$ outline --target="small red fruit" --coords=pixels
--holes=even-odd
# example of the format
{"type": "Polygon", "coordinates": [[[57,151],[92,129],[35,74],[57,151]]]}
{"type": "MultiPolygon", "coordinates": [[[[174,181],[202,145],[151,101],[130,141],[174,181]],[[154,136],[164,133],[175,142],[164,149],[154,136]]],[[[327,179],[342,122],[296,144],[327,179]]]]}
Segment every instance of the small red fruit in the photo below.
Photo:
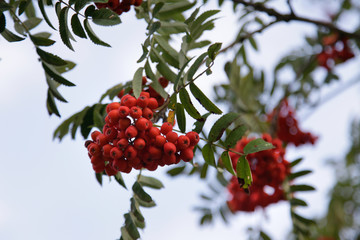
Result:
{"type": "Polygon", "coordinates": [[[149,125],[149,120],[148,120],[145,118],[139,118],[135,123],[136,128],[140,131],[144,131],[144,130],[148,129],[149,125]]]}
{"type": "Polygon", "coordinates": [[[173,131],[169,132],[166,134],[166,140],[169,142],[176,143],[176,142],[178,138],[178,134],[175,132],[171,132],[173,131]]]}
{"type": "Polygon", "coordinates": [[[160,129],[162,134],[165,135],[170,132],[172,131],[173,127],[169,122],[164,122],[161,127],[161,129],[160,129]]]}

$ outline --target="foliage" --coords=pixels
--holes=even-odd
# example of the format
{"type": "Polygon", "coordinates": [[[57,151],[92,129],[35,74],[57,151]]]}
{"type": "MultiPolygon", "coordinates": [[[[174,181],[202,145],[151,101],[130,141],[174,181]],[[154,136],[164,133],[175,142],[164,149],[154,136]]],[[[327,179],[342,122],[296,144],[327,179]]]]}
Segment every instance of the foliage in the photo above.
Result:
{"type": "MultiPolygon", "coordinates": [[[[141,45],[142,53],[137,62],[139,66],[130,82],[116,84],[102,94],[98,102],[86,107],[64,120],[54,132],[54,138],[61,140],[68,134],[75,140],[79,129],[83,138],[87,139],[94,128],[98,128],[97,134],[105,135],[105,130],[112,127],[117,130],[117,136],[123,130],[111,123],[109,107],[112,101],[128,107],[124,99],[130,95],[139,100],[143,91],[157,101],[151,112],[151,125],[160,130],[159,121],[168,122],[182,133],[188,132],[189,123],[193,123],[193,131],[201,136],[199,144],[191,144],[191,158],[175,153],[177,166],[166,171],[170,177],[197,175],[208,183],[210,193],[202,193],[201,198],[205,203],[195,209],[200,212],[200,225],[211,223],[219,215],[227,224],[231,215],[243,208],[231,208],[226,197],[230,189],[239,189],[231,194],[240,194],[243,199],[250,199],[254,205],[243,211],[254,211],[256,207],[264,207],[279,200],[288,200],[290,207],[290,213],[293,224],[292,238],[297,239],[326,236],[335,238],[360,227],[352,213],[358,210],[358,203],[354,197],[358,192],[358,170],[359,129],[354,126],[353,145],[341,167],[345,171],[338,173],[338,181],[333,190],[327,216],[316,226],[314,221],[299,214],[298,207],[308,206],[305,201],[297,197],[295,193],[315,190],[313,186],[297,183],[298,178],[308,175],[312,170],[294,170],[300,159],[288,163],[283,158],[287,145],[292,143],[296,146],[308,143],[314,144],[317,138],[300,130],[295,115],[296,108],[321,104],[312,97],[330,84],[339,84],[339,77],[335,71],[338,66],[356,57],[360,40],[359,29],[346,31],[338,27],[338,20],[345,14],[357,10],[359,6],[348,0],[343,0],[329,23],[299,16],[294,11],[291,0],[284,1],[290,13],[282,13],[268,6],[269,0],[259,1],[233,0],[234,13],[238,16],[239,29],[234,40],[227,46],[204,38],[204,33],[213,30],[225,1],[218,0],[218,9],[204,11],[197,3],[186,0],[152,1],[73,0],[65,1],[40,0],[36,2],[28,0],[0,0],[0,32],[3,38],[10,42],[32,41],[45,75],[45,79],[48,86],[46,104],[49,114],[61,115],[55,101],[68,102],[58,90],[61,85],[71,87],[76,86],[63,75],[75,67],[75,63],[54,54],[49,50],[55,41],[51,39],[51,32],[59,34],[62,42],[69,50],[75,51],[72,43],[78,38],[88,39],[96,45],[112,47],[93,31],[92,25],[111,26],[122,24],[119,15],[128,11],[134,6],[136,17],[147,24],[145,39],[141,45]],[[260,51],[255,36],[280,22],[300,21],[316,26],[316,36],[306,37],[306,45],[283,57],[274,67],[272,74],[267,74],[254,63],[249,56],[249,51],[260,51]],[[228,82],[214,86],[214,99],[202,90],[196,81],[211,74],[220,54],[227,52],[231,56],[223,66],[228,82]],[[259,176],[268,176],[268,185],[273,184],[276,178],[277,200],[257,201],[258,194],[265,194],[264,185],[259,185],[259,176]],[[274,174],[258,173],[262,160],[269,173],[283,173],[279,181],[274,174]],[[52,23],[46,13],[51,9],[55,10],[59,24],[52,23]],[[47,23],[50,32],[36,32],[38,25],[43,21],[47,23]],[[290,82],[283,79],[285,70],[291,72],[290,82]],[[317,73],[325,69],[325,77],[319,80],[317,73]],[[320,225],[322,221],[331,226],[331,230],[320,225]],[[274,158],[274,164],[265,165],[270,158],[274,158]],[[279,164],[282,160],[285,164],[281,172],[279,164]],[[216,178],[211,179],[210,170],[216,178]],[[220,107],[225,102],[227,109],[220,107]],[[181,39],[178,45],[174,39],[181,39]]],[[[139,229],[145,228],[145,219],[139,207],[155,207],[155,202],[145,188],[160,189],[164,186],[158,179],[146,176],[140,171],[131,188],[130,211],[124,214],[124,224],[121,228],[121,240],[140,239],[139,229]]],[[[101,185],[103,175],[109,175],[128,191],[121,170],[115,169],[111,174],[108,169],[113,159],[109,156],[102,162],[104,169],[96,170],[96,178],[101,185]]],[[[95,153],[105,155],[104,144],[91,133],[91,140],[86,141],[86,147],[95,146],[101,150],[88,151],[93,164],[95,153]]],[[[265,232],[250,230],[249,238],[271,239],[265,232]]],[[[112,148],[116,148],[118,137],[114,136],[106,143],[112,148]]],[[[134,144],[136,134],[127,139],[130,145],[134,144]]],[[[150,142],[149,131],[144,131],[144,138],[150,142]]],[[[137,117],[133,117],[130,124],[134,128],[137,117]]],[[[167,142],[171,142],[166,134],[162,133],[167,142]]],[[[179,148],[179,143],[174,141],[174,147],[179,148]]]]}

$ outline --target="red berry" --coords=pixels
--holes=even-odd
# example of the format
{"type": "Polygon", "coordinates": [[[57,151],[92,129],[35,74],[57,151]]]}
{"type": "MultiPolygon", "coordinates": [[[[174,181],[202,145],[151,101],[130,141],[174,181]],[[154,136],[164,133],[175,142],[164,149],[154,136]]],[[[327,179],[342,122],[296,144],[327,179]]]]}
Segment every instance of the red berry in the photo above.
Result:
{"type": "Polygon", "coordinates": [[[164,122],[161,127],[161,129],[160,129],[162,134],[165,135],[170,132],[172,131],[173,127],[169,122],[164,122]]]}
{"type": "Polygon", "coordinates": [[[144,131],[144,130],[148,129],[149,125],[149,120],[148,120],[145,118],[139,118],[135,123],[136,128],[140,131],[144,131]]]}
{"type": "Polygon", "coordinates": [[[118,170],[113,169],[110,164],[109,164],[105,166],[105,173],[109,176],[111,176],[116,175],[117,171],[118,170]]]}
{"type": "Polygon", "coordinates": [[[97,165],[92,165],[93,169],[96,173],[102,173],[105,169],[105,165],[106,164],[102,163],[97,165]]]}
{"type": "Polygon", "coordinates": [[[137,153],[137,150],[131,145],[130,145],[125,149],[124,153],[124,157],[128,159],[126,160],[130,160],[136,157],[137,153]]]}
{"type": "Polygon", "coordinates": [[[96,141],[97,136],[102,133],[99,131],[95,131],[91,133],[91,137],[93,141],[96,141]]]}
{"type": "Polygon", "coordinates": [[[123,89],[118,93],[117,97],[118,95],[118,99],[119,97],[121,99],[124,95],[125,90],[123,89]]]}
{"type": "Polygon", "coordinates": [[[112,110],[108,113],[109,121],[109,122],[114,124],[117,123],[120,118],[120,116],[119,109],[115,109],[117,110],[112,110]]]}
{"type": "Polygon", "coordinates": [[[135,0],[134,6],[140,6],[142,4],[142,0],[135,0]]]}
{"type": "Polygon", "coordinates": [[[113,147],[113,146],[109,144],[105,144],[102,148],[102,155],[106,157],[110,157],[110,152],[113,147]]]}
{"type": "Polygon", "coordinates": [[[123,172],[127,167],[127,161],[123,158],[118,158],[120,159],[115,159],[112,163],[113,168],[117,169],[119,171],[123,172]]]}
{"type": "Polygon", "coordinates": [[[152,98],[152,97],[148,99],[148,105],[147,107],[151,109],[156,109],[158,107],[158,103],[156,99],[157,98],[152,98]]]}
{"type": "Polygon", "coordinates": [[[149,108],[147,107],[143,109],[142,112],[143,112],[142,116],[147,119],[151,119],[153,116],[153,111],[149,108]]]}
{"type": "Polygon", "coordinates": [[[89,153],[93,156],[100,156],[101,154],[101,148],[98,144],[94,143],[91,143],[88,147],[88,149],[89,153]]]}
{"type": "Polygon", "coordinates": [[[103,134],[99,134],[96,139],[96,143],[101,146],[102,146],[108,143],[107,137],[103,134]]]}
{"type": "Polygon", "coordinates": [[[148,132],[148,136],[151,138],[155,138],[156,136],[160,135],[160,131],[159,129],[155,127],[151,127],[148,132]]]}
{"type": "Polygon", "coordinates": [[[85,145],[84,143],[85,148],[86,148],[92,143],[94,142],[90,140],[85,141],[85,145]]]}
{"type": "Polygon", "coordinates": [[[165,137],[161,135],[157,135],[155,138],[154,146],[155,145],[157,147],[164,147],[162,146],[166,143],[166,139],[165,137]]]}
{"type": "Polygon", "coordinates": [[[158,80],[162,87],[164,88],[168,86],[169,80],[165,79],[167,78],[162,77],[161,76],[158,80]]]}
{"type": "Polygon", "coordinates": [[[113,147],[110,152],[110,157],[114,159],[118,159],[122,157],[123,155],[123,151],[122,151],[118,148],[117,147],[113,147]]]}
{"type": "Polygon", "coordinates": [[[142,112],[141,108],[134,106],[130,109],[130,115],[132,118],[137,119],[141,117],[142,116],[142,112]]]}
{"type": "Polygon", "coordinates": [[[193,132],[189,132],[185,135],[189,138],[190,142],[190,146],[194,146],[197,145],[200,139],[199,134],[197,132],[191,131],[193,132]]]}
{"type": "Polygon", "coordinates": [[[178,150],[182,150],[189,147],[190,145],[190,141],[188,137],[183,135],[181,137],[180,135],[177,141],[177,147],[180,149],[178,150]]]}
{"type": "Polygon", "coordinates": [[[140,96],[147,96],[145,97],[150,98],[150,96],[149,92],[146,92],[144,91],[140,93],[140,96]]]}
{"type": "MultiPolygon", "coordinates": [[[[146,76],[143,76],[142,79],[142,85],[145,85],[147,83],[147,79],[146,76]]],[[[130,3],[130,5],[134,5],[132,4],[130,3]]],[[[124,0],[123,1],[124,3],[124,0]]],[[[133,0],[133,1],[134,1],[135,0],[133,0]]]]}
{"type": "Polygon", "coordinates": [[[116,145],[121,149],[124,150],[129,144],[128,140],[125,138],[123,138],[119,140],[116,145]]]}
{"type": "Polygon", "coordinates": [[[189,148],[187,148],[181,151],[180,153],[180,157],[183,161],[188,162],[192,160],[194,155],[193,150],[190,146],[189,148]]]}
{"type": "Polygon", "coordinates": [[[105,162],[104,161],[101,157],[97,156],[93,156],[91,159],[91,163],[94,165],[104,164],[105,162]]]}
{"type": "Polygon", "coordinates": [[[136,105],[136,98],[132,96],[128,97],[124,100],[124,106],[126,106],[130,108],[136,105]]]}
{"type": "Polygon", "coordinates": [[[110,142],[116,138],[118,134],[117,130],[114,128],[113,127],[106,129],[106,131],[104,133],[108,141],[110,142]]]}
{"type": "Polygon", "coordinates": [[[153,146],[150,146],[148,149],[149,155],[152,160],[156,160],[161,158],[162,156],[162,150],[153,146]]]}
{"type": "Polygon", "coordinates": [[[136,137],[138,133],[138,131],[135,126],[132,125],[128,127],[125,131],[125,132],[126,137],[130,138],[128,139],[136,137]]]}
{"type": "Polygon", "coordinates": [[[169,142],[176,143],[176,142],[178,138],[178,134],[175,132],[171,132],[173,131],[169,132],[166,134],[166,140],[169,142]]]}
{"type": "Polygon", "coordinates": [[[134,147],[138,150],[140,150],[144,149],[144,148],[146,145],[146,143],[144,139],[142,138],[139,138],[135,139],[134,143],[134,147]]]}
{"type": "Polygon", "coordinates": [[[176,147],[173,143],[169,142],[166,142],[163,147],[164,153],[169,156],[174,155],[176,152],[176,147]]]}
{"type": "Polygon", "coordinates": [[[109,104],[108,104],[106,108],[106,112],[108,113],[112,110],[115,110],[119,108],[120,107],[120,103],[118,102],[114,102],[109,104]]]}
{"type": "Polygon", "coordinates": [[[137,99],[137,103],[136,103],[139,107],[143,108],[147,107],[149,102],[149,98],[146,96],[142,95],[137,99]]]}
{"type": "Polygon", "coordinates": [[[129,115],[130,109],[126,106],[120,106],[119,109],[118,108],[120,118],[125,118],[129,115]]]}
{"type": "Polygon", "coordinates": [[[128,128],[131,124],[131,120],[128,118],[123,118],[125,119],[120,119],[119,122],[119,129],[124,130],[128,128]]]}

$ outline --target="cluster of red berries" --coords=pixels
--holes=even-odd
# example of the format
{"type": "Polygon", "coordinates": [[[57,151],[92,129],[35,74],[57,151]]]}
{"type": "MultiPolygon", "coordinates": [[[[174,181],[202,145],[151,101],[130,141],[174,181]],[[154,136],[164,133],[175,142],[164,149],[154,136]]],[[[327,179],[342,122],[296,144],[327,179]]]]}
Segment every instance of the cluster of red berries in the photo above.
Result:
{"type": "Polygon", "coordinates": [[[193,150],[195,146],[199,141],[199,135],[195,132],[189,132],[185,135],[178,136],[173,130],[173,125],[168,122],[163,123],[160,128],[154,126],[151,120],[158,106],[158,100],[150,96],[149,92],[143,91],[137,99],[133,96],[129,94],[122,96],[121,101],[108,104],[106,108],[107,115],[105,119],[106,124],[104,125],[102,133],[99,131],[94,131],[91,135],[92,141],[88,140],[85,144],[94,170],[98,173],[105,171],[108,176],[115,175],[118,171],[128,173],[133,169],[137,169],[145,168],[151,171],[156,170],[158,166],[177,164],[182,160],[186,162],[192,161],[194,154],[193,150]]]}
{"type": "Polygon", "coordinates": [[[106,3],[95,3],[98,9],[104,8],[108,8],[112,10],[118,14],[119,15],[120,15],[124,12],[128,12],[132,6],[130,5],[139,6],[142,4],[142,0],[121,0],[123,1],[115,0],[110,0],[106,3]]]}
{"type": "MultiPolygon", "coordinates": [[[[262,138],[266,141],[273,144],[275,148],[259,152],[248,154],[247,157],[251,170],[253,179],[253,183],[251,186],[251,195],[247,194],[244,189],[240,187],[237,177],[232,178],[227,188],[231,196],[230,200],[227,203],[231,212],[240,211],[253,212],[256,207],[265,207],[271,204],[285,199],[284,191],[282,185],[285,179],[290,173],[290,165],[288,161],[284,159],[285,150],[282,146],[282,142],[278,139],[274,139],[268,134],[263,134],[262,138]]],[[[253,139],[249,138],[242,138],[236,145],[234,150],[238,152],[243,152],[243,148],[253,139]]],[[[239,155],[231,152],[230,155],[235,170],[239,155]]]]}
{"type": "Polygon", "coordinates": [[[296,146],[302,145],[308,143],[314,144],[319,137],[314,136],[309,132],[304,132],[299,129],[298,122],[295,117],[295,113],[293,108],[288,104],[288,99],[283,99],[277,108],[273,110],[273,112],[268,115],[268,120],[271,121],[276,120],[276,135],[281,141],[294,144],[296,146]]]}
{"type": "Polygon", "coordinates": [[[346,61],[354,57],[354,54],[348,44],[348,39],[344,37],[340,38],[338,34],[332,34],[328,36],[327,36],[322,39],[323,50],[317,55],[317,60],[319,65],[325,68],[329,71],[330,71],[335,64],[341,63],[346,61]]]}

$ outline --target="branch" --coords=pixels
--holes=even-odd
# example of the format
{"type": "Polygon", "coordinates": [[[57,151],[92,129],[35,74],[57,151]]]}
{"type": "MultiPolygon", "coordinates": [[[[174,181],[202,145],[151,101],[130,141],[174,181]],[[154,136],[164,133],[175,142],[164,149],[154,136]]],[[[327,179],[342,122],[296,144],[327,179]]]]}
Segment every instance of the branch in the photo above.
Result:
{"type": "Polygon", "coordinates": [[[331,23],[306,18],[298,16],[292,11],[291,10],[291,14],[284,14],[280,13],[274,9],[270,8],[268,8],[262,3],[257,2],[257,3],[250,2],[243,0],[232,0],[233,2],[241,4],[245,6],[246,7],[250,7],[257,11],[263,12],[269,14],[267,15],[272,16],[276,18],[276,22],[279,22],[284,21],[282,22],[298,21],[310,23],[317,25],[317,26],[321,26],[325,27],[334,32],[338,32],[341,35],[346,36],[350,38],[360,39],[360,34],[356,33],[348,32],[341,29],[331,23]]]}

